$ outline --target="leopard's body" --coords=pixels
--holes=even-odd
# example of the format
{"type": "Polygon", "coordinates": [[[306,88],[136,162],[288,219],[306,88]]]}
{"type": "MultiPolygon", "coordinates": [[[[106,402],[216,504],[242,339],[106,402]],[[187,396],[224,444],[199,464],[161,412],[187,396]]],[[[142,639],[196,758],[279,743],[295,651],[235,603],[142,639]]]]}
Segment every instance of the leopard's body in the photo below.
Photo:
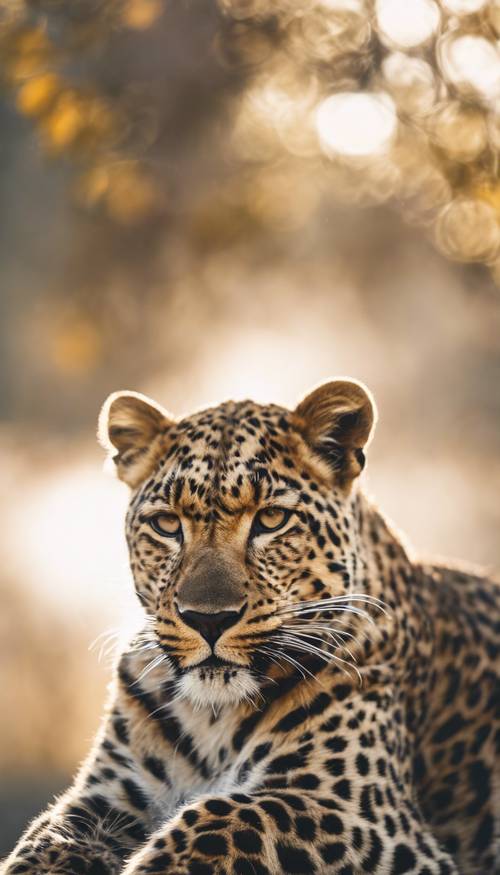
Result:
{"type": "Polygon", "coordinates": [[[257,875],[386,873],[493,875],[500,872],[500,586],[472,572],[417,563],[356,484],[372,422],[371,400],[358,384],[334,382],[315,390],[295,411],[245,402],[225,404],[174,423],[164,412],[134,395],[113,396],[103,417],[120,476],[133,488],[126,530],[137,591],[148,617],[144,631],[119,658],[109,707],[95,745],[71,789],[30,827],[0,871],[4,875],[27,873],[87,873],[91,875],[257,875]],[[199,622],[200,614],[229,622],[214,641],[199,622]],[[278,518],[277,529],[263,523],[278,518]]]}

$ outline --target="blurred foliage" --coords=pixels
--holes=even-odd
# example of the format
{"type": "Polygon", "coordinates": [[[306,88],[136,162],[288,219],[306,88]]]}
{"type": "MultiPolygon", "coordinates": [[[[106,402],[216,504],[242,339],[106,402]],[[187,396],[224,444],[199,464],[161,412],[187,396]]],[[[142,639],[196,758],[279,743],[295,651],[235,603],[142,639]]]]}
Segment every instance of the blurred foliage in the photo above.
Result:
{"type": "Polygon", "coordinates": [[[111,218],[124,224],[139,222],[156,214],[163,206],[162,194],[138,156],[154,140],[156,123],[126,80],[112,90],[96,70],[89,74],[85,68],[91,62],[98,66],[107,43],[119,27],[141,30],[151,27],[162,13],[164,4],[150,0],[137,0],[102,2],[74,0],[70,2],[9,2],[2,4],[1,50],[4,88],[14,91],[17,110],[33,120],[44,148],[51,157],[64,156],[74,161],[80,175],[74,193],[83,205],[90,207],[102,204],[111,218]],[[128,151],[136,154],[135,160],[125,160],[128,151]]]}
{"type": "MultiPolygon", "coordinates": [[[[155,335],[167,302],[175,313],[180,276],[198,270],[199,261],[221,251],[255,246],[261,258],[281,255],[280,236],[304,234],[338,205],[396,208],[450,259],[486,263],[500,279],[500,249],[498,157],[500,146],[500,5],[493,0],[320,0],[0,0],[0,81],[5,96],[4,165],[12,136],[12,164],[24,160],[31,171],[37,159],[16,149],[34,127],[49,178],[45,214],[32,219],[46,236],[44,258],[54,246],[54,266],[43,287],[8,291],[6,308],[19,314],[17,353],[10,350],[4,373],[17,369],[22,359],[27,381],[49,384],[60,394],[56,405],[32,391],[29,416],[50,421],[58,409],[66,422],[76,379],[83,394],[106,376],[105,391],[116,383],[136,383],[154,367],[167,367],[181,353],[171,335],[163,348],[142,340],[155,335]],[[15,112],[25,126],[22,138],[15,130],[15,112]]],[[[21,375],[14,386],[5,386],[3,407],[16,417],[24,405],[21,375]]],[[[183,306],[209,306],[207,285],[201,277],[197,295],[183,306]]],[[[23,202],[23,181],[17,177],[8,204],[23,202]]],[[[78,428],[97,401],[88,391],[89,405],[71,420],[78,428]]]]}
{"type": "Polygon", "coordinates": [[[187,314],[216,312],[222,305],[216,289],[224,280],[206,265],[228,249],[237,257],[277,262],[314,232],[317,260],[327,259],[334,242],[333,223],[344,208],[398,209],[409,225],[428,235],[449,259],[488,264],[495,279],[500,277],[500,247],[498,157],[500,146],[500,4],[495,0],[309,0],[0,0],[0,71],[5,100],[3,169],[7,178],[3,226],[13,225],[12,244],[22,248],[20,226],[33,221],[27,252],[35,252],[33,276],[17,278],[20,270],[4,266],[5,307],[16,332],[15,348],[4,326],[6,356],[0,400],[8,414],[79,428],[95,408],[97,395],[124,383],[136,384],[152,371],[181,366],[187,345],[170,326],[187,314]],[[317,230],[330,222],[331,238],[317,230]],[[74,410],[75,386],[83,402],[74,410]],[[44,155],[44,171],[36,164],[44,155]]]}
{"type": "MultiPolygon", "coordinates": [[[[439,248],[452,259],[488,262],[500,278],[498,151],[500,144],[500,4],[492,0],[378,0],[219,0],[220,18],[206,1],[191,4],[190,15],[211,18],[210,52],[229,76],[217,99],[222,104],[238,83],[243,94],[231,104],[226,146],[234,159],[255,164],[253,174],[266,190],[267,205],[257,211],[260,222],[275,222],[273,207],[281,198],[280,184],[261,171],[278,160],[284,163],[285,189],[295,177],[296,167],[285,162],[286,154],[314,163],[314,173],[324,175],[335,196],[362,203],[397,202],[408,220],[431,228],[439,248]],[[362,92],[363,102],[352,100],[362,92]],[[320,163],[325,154],[330,166],[320,163]]],[[[141,82],[135,62],[116,68],[106,62],[108,50],[122,43],[129,53],[160,50],[165,59],[173,50],[169,22],[175,18],[174,4],[160,0],[2,0],[1,48],[4,87],[14,94],[17,110],[32,119],[47,154],[71,159],[76,168],[75,199],[86,208],[101,210],[109,219],[126,226],[167,219],[172,209],[171,174],[154,163],[164,139],[186,138],[182,106],[173,118],[159,85],[161,64],[149,72],[159,81],[141,82]]],[[[311,205],[299,203],[304,222],[311,205]]],[[[201,113],[200,99],[190,121],[201,113]]]]}

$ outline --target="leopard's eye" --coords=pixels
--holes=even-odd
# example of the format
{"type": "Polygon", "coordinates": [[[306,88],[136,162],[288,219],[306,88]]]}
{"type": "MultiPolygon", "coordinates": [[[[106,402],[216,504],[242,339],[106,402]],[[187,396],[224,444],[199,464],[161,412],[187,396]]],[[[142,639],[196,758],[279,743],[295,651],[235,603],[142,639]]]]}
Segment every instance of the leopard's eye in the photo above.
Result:
{"type": "Polygon", "coordinates": [[[171,513],[159,513],[149,519],[149,523],[155,532],[163,536],[174,538],[182,536],[182,525],[178,515],[171,513]]]}
{"type": "Polygon", "coordinates": [[[257,513],[254,519],[252,528],[254,534],[277,531],[283,527],[290,517],[292,511],[279,507],[269,507],[261,510],[257,513]]]}

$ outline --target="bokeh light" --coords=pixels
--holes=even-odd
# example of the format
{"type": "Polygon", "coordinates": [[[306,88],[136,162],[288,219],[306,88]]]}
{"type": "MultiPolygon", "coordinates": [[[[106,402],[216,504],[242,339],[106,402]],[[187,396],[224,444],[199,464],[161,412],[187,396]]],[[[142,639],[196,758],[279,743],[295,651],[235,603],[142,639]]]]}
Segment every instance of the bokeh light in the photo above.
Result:
{"type": "Polygon", "coordinates": [[[500,244],[500,232],[497,215],[495,209],[484,201],[463,199],[454,201],[443,210],[439,218],[437,226],[437,238],[440,246],[449,257],[462,259],[491,261],[497,255],[500,244]]]}
{"type": "Polygon", "coordinates": [[[454,85],[456,89],[466,95],[475,95],[485,100],[493,100],[500,97],[500,52],[496,44],[482,36],[470,34],[462,34],[456,36],[452,33],[443,40],[440,49],[440,60],[441,68],[446,79],[454,85]]]}
{"type": "Polygon", "coordinates": [[[403,115],[414,117],[428,113],[436,100],[437,86],[433,71],[429,63],[422,59],[410,56],[400,52],[393,52],[385,58],[382,65],[382,70],[384,85],[396,103],[398,111],[403,115]]]}
{"type": "MultiPolygon", "coordinates": [[[[246,189],[259,191],[266,176],[266,208],[248,208],[260,223],[275,223],[281,208],[269,206],[281,196],[287,174],[292,188],[296,174],[316,180],[313,190],[328,186],[330,196],[339,202],[370,203],[390,202],[411,223],[420,222],[434,241],[439,237],[433,225],[443,208],[443,194],[459,202],[494,186],[499,149],[500,55],[500,3],[496,0],[309,0],[214,0],[201,17],[208,29],[192,55],[218,65],[218,90],[208,88],[193,125],[201,125],[215,92],[221,121],[219,153],[228,166],[244,165],[257,178],[246,189]],[[267,170],[274,161],[281,164],[275,190],[267,170]],[[310,170],[298,170],[297,160],[311,162],[310,170]],[[318,161],[321,153],[332,162],[318,161]]],[[[70,160],[75,178],[71,189],[79,206],[125,228],[143,228],[152,221],[167,226],[181,182],[165,165],[169,142],[173,149],[177,134],[171,125],[176,103],[162,100],[158,59],[162,41],[169,40],[172,7],[162,0],[105,0],[95,5],[76,0],[72,17],[60,3],[37,6],[1,1],[0,43],[4,84],[20,113],[31,120],[49,157],[70,160]],[[119,69],[123,88],[95,65],[95,57],[122,39],[138,40],[134,62],[119,69]],[[148,89],[142,49],[149,41],[148,63],[157,69],[158,86],[148,89]]],[[[302,185],[305,215],[321,208],[321,197],[310,198],[302,185]]],[[[294,200],[294,215],[300,214],[300,205],[294,200]]],[[[471,260],[468,246],[462,260],[471,260]]]]}
{"type": "Polygon", "coordinates": [[[402,3],[398,0],[376,0],[376,15],[378,27],[382,40],[392,46],[409,49],[426,42],[432,38],[437,30],[440,22],[440,14],[438,5],[432,0],[406,0],[402,3]]]}
{"type": "Polygon", "coordinates": [[[488,146],[488,132],[485,114],[480,108],[465,105],[457,101],[446,101],[439,104],[429,119],[428,126],[431,139],[453,160],[467,163],[479,157],[488,146]]]}
{"type": "Polygon", "coordinates": [[[372,31],[367,7],[363,0],[323,0],[323,2],[310,2],[301,9],[299,3],[296,9],[301,11],[295,17],[291,16],[287,31],[287,38],[289,49],[296,57],[315,62],[334,63],[350,53],[362,51],[368,45],[372,31]]]}
{"type": "Polygon", "coordinates": [[[470,15],[478,12],[488,5],[488,0],[442,0],[442,3],[445,10],[455,15],[470,15]]]}
{"type": "Polygon", "coordinates": [[[327,98],[318,107],[316,121],[319,139],[324,152],[329,155],[343,155],[349,157],[362,157],[380,153],[387,149],[395,133],[397,125],[396,114],[392,100],[387,95],[359,93],[338,93],[327,98]]]}

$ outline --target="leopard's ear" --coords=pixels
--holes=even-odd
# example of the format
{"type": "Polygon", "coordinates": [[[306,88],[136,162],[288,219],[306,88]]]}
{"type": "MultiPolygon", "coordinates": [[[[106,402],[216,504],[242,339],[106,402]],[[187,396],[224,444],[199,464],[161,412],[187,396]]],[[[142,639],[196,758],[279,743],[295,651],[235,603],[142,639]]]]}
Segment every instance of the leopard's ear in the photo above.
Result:
{"type": "Polygon", "coordinates": [[[374,401],[369,390],[360,383],[350,380],[335,380],[323,384],[316,388],[301,401],[295,411],[295,419],[298,429],[309,446],[329,464],[336,476],[336,480],[342,485],[349,485],[351,481],[361,473],[365,463],[364,450],[370,438],[376,417],[376,410],[374,401]]]}
{"type": "Polygon", "coordinates": [[[166,411],[148,397],[135,392],[122,391],[111,394],[104,403],[99,417],[98,430],[98,438],[101,444],[110,454],[116,465],[118,477],[134,489],[152,472],[163,447],[163,439],[173,421],[166,411]]]}

